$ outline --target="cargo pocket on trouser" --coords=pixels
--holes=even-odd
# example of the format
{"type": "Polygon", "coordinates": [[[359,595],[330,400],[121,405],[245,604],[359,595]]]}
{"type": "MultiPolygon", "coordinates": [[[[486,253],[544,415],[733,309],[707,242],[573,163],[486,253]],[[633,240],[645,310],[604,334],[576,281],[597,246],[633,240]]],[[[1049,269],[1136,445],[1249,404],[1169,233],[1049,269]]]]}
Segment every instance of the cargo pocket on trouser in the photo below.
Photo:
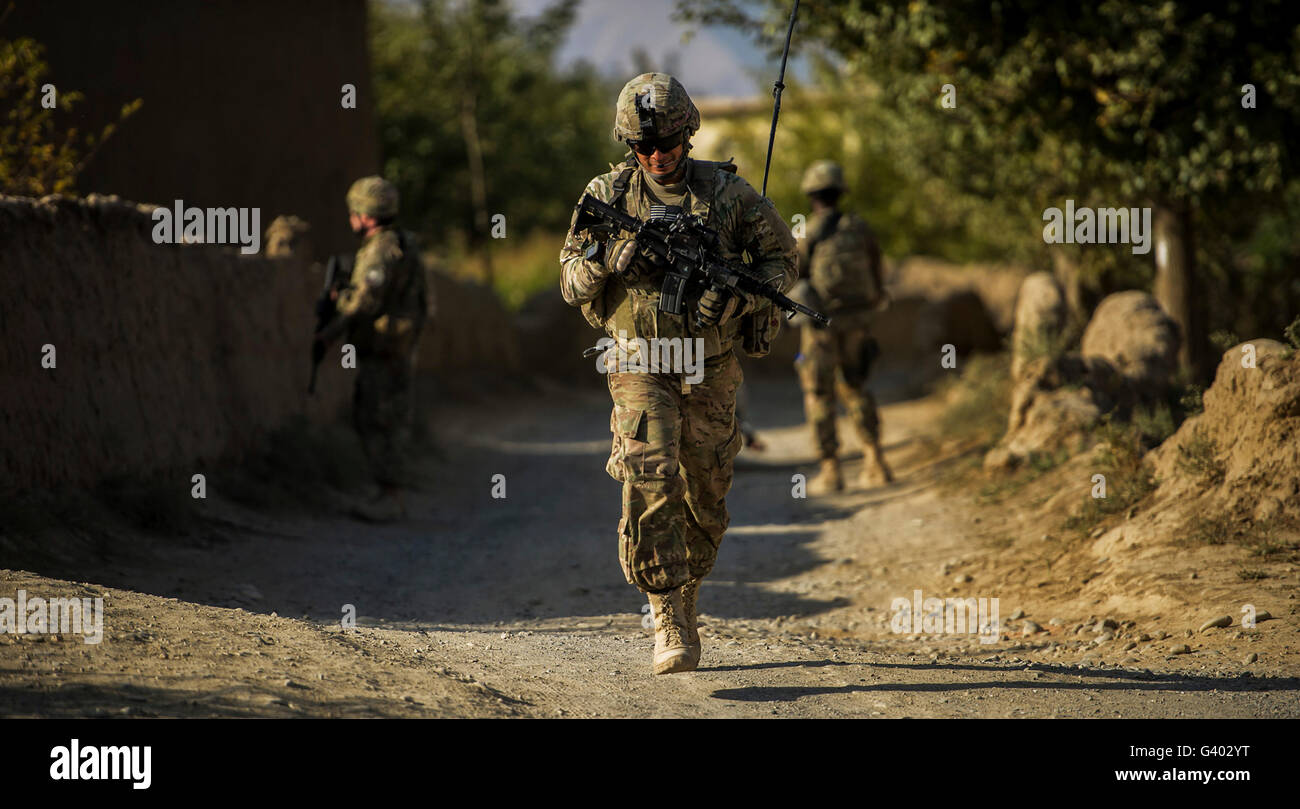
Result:
{"type": "Polygon", "coordinates": [[[641,409],[630,408],[615,404],[612,411],[610,428],[613,435],[611,453],[607,463],[607,473],[618,482],[625,482],[644,467],[644,450],[646,446],[644,425],[645,411],[641,409]]]}
{"type": "MultiPolygon", "coordinates": [[[[661,591],[684,583],[689,577],[683,540],[683,482],[678,472],[677,416],[670,402],[661,401],[651,387],[645,390],[621,391],[617,398],[637,404],[645,403],[644,408],[616,404],[610,420],[615,445],[606,471],[622,483],[622,513],[619,531],[619,557],[626,580],[643,591],[661,591]]],[[[640,383],[645,375],[628,374],[640,383]]]]}
{"type": "Polygon", "coordinates": [[[631,564],[634,527],[631,522],[634,518],[632,505],[628,499],[633,495],[627,483],[632,474],[628,468],[628,451],[636,447],[629,447],[629,442],[636,440],[637,433],[644,418],[644,410],[614,404],[610,419],[610,429],[612,434],[612,446],[606,469],[607,473],[615,480],[623,483],[621,516],[618,527],[619,559],[625,578],[635,585],[631,564]]]}
{"type": "MultiPolygon", "coordinates": [[[[711,497],[716,499],[720,527],[724,532],[729,522],[729,516],[726,511],[725,498],[732,485],[734,474],[734,462],[743,447],[743,437],[738,420],[733,419],[733,429],[729,438],[716,449],[718,467],[709,480],[711,497]]],[[[720,544],[721,534],[713,541],[720,544]]]]}
{"type": "Polygon", "coordinates": [[[730,437],[717,448],[716,452],[719,465],[725,467],[733,462],[739,453],[743,445],[743,439],[738,420],[733,420],[733,429],[730,437]]]}
{"type": "Polygon", "coordinates": [[[843,384],[850,390],[864,390],[871,361],[874,357],[872,352],[876,350],[874,341],[865,329],[856,329],[840,333],[840,341],[836,348],[835,362],[838,367],[843,384]]]}

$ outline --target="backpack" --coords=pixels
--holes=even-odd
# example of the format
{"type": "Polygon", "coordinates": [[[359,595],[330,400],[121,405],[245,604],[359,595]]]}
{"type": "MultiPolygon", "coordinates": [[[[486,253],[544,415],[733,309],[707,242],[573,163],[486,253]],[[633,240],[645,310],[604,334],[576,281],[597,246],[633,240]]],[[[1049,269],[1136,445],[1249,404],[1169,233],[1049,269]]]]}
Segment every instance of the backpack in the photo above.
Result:
{"type": "Polygon", "coordinates": [[[883,292],[877,285],[877,264],[880,260],[879,250],[874,234],[864,221],[857,217],[834,210],[829,213],[809,236],[801,252],[801,267],[807,268],[807,279],[827,313],[871,310],[883,292]]]}

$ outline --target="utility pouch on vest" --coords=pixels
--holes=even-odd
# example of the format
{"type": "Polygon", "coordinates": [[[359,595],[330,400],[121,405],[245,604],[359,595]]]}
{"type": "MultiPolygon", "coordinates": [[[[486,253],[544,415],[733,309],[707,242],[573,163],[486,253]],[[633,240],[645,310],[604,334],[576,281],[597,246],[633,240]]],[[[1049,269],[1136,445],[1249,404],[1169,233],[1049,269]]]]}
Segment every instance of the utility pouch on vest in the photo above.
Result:
{"type": "Polygon", "coordinates": [[[782,316],[780,310],[770,305],[766,305],[756,311],[746,314],[741,319],[740,327],[741,347],[746,356],[759,358],[769,355],[772,344],[780,332],[782,316]]]}

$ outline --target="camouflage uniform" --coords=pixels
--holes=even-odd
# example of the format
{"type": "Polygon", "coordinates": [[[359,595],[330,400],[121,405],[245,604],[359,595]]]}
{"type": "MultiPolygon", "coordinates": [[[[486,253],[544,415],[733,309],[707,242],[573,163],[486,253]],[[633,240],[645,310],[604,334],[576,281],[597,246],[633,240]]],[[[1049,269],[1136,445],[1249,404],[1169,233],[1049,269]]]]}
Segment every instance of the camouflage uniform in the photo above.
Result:
{"type": "MultiPolygon", "coordinates": [[[[691,299],[683,317],[664,313],[657,308],[664,269],[653,267],[628,280],[587,255],[591,237],[570,228],[561,255],[561,291],[568,304],[581,307],[586,320],[615,338],[702,338],[706,366],[700,384],[688,385],[684,374],[627,372],[607,374],[613,406],[611,418],[612,448],[606,471],[623,485],[619,541],[620,562],[627,581],[647,593],[664,593],[710,573],[729,519],[724,498],[732,483],[733,460],[743,444],[735,416],[735,396],[743,375],[733,351],[750,303],[719,325],[697,329],[693,319],[698,299],[691,299]]],[[[751,271],[784,291],[792,285],[797,275],[794,239],[773,205],[734,172],[734,166],[682,158],[686,161],[684,209],[705,217],[708,225],[718,231],[722,250],[730,258],[749,257],[751,271]]],[[[620,97],[615,137],[634,140],[638,122],[625,116],[638,89],[653,88],[654,95],[643,97],[660,117],[660,132],[697,129],[698,113],[676,80],[661,74],[645,74],[629,82],[620,97]],[[679,119],[663,122],[662,117],[675,114],[679,119]]],[[[617,205],[640,219],[647,219],[652,198],[649,186],[634,158],[589,182],[586,192],[607,203],[615,199],[615,184],[626,183],[617,205]]],[[[754,316],[767,316],[766,303],[754,316]]]]}
{"type": "MultiPolygon", "coordinates": [[[[805,413],[811,429],[815,449],[823,461],[835,459],[839,448],[837,433],[837,393],[865,447],[867,472],[888,480],[893,476],[884,465],[879,447],[880,427],[877,405],[867,385],[870,366],[879,348],[869,330],[871,313],[883,296],[880,247],[870,227],[860,217],[833,209],[820,211],[807,222],[806,237],[799,245],[800,266],[811,290],[811,303],[833,319],[827,328],[806,322],[802,329],[800,355],[796,363],[804,395],[805,413]]],[[[809,168],[801,189],[807,194],[827,189],[845,190],[841,169],[829,161],[821,161],[809,168]]]]}
{"type": "MultiPolygon", "coordinates": [[[[357,253],[350,285],[340,293],[337,303],[340,324],[346,324],[348,342],[355,346],[358,366],[353,405],[354,425],[360,437],[377,482],[385,488],[397,488],[406,482],[405,447],[409,444],[413,415],[413,375],[417,342],[427,311],[426,279],[412,235],[385,224],[367,236],[357,253]]],[[[385,189],[374,182],[380,178],[366,178],[357,182],[349,193],[350,210],[390,218],[396,214],[396,190],[384,182],[385,189]],[[391,206],[385,194],[392,193],[391,206]]]]}

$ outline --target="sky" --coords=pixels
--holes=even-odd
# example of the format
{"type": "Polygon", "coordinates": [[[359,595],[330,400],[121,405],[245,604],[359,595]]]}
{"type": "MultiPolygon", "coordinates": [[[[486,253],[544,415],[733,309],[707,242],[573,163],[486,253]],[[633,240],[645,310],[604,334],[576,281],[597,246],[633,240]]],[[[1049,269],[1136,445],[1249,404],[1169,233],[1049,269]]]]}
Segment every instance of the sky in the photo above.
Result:
{"type": "MultiPolygon", "coordinates": [[[[575,23],[560,53],[561,63],[566,65],[584,58],[603,72],[624,80],[632,78],[632,52],[641,47],[654,61],[666,65],[676,53],[676,74],[693,97],[747,97],[769,93],[779,70],[779,58],[773,58],[751,42],[748,36],[729,28],[688,25],[672,20],[675,0],[582,0],[575,23]],[[696,35],[687,43],[683,43],[683,35],[693,30],[696,35]]],[[[551,4],[552,0],[513,0],[513,5],[522,16],[533,16],[551,4]]],[[[795,60],[792,55],[790,71],[795,71],[795,60]]]]}

